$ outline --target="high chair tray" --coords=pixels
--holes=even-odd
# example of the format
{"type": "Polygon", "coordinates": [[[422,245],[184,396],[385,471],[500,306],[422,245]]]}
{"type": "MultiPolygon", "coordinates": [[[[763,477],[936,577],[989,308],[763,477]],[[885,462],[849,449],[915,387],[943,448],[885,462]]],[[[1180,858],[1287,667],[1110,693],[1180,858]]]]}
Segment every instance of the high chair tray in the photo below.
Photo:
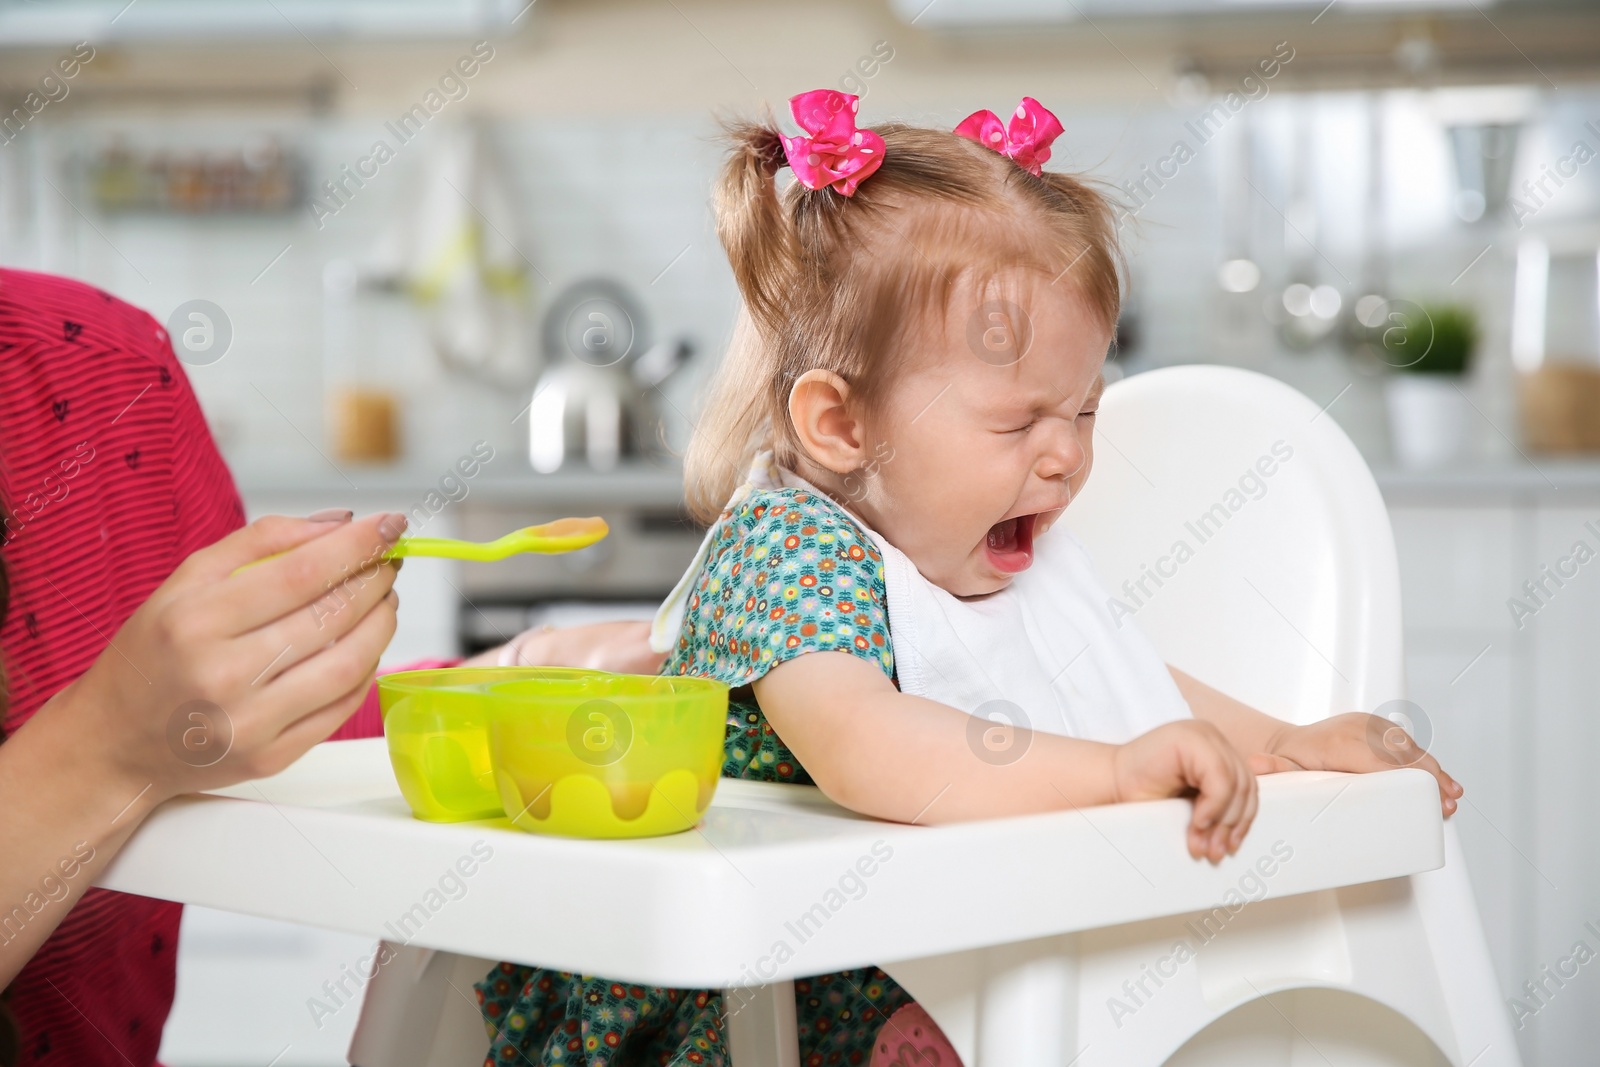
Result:
{"type": "Polygon", "coordinates": [[[1278,897],[1398,877],[1440,867],[1444,857],[1437,790],[1432,776],[1412,768],[1365,775],[1304,772],[1262,778],[1260,813],[1239,854],[1215,867],[1187,856],[1183,836],[1191,805],[1181,800],[1136,803],[940,827],[907,826],[861,818],[831,803],[814,788],[724,780],[699,828],[670,837],[623,841],[572,840],[522,833],[503,819],[444,825],[415,820],[400,796],[382,739],[323,743],[276,777],[169,801],[147,820],[98,882],[106,888],[491,958],[517,960],[648,984],[696,987],[748,985],[1209,909],[1267,895],[1278,897]]]}

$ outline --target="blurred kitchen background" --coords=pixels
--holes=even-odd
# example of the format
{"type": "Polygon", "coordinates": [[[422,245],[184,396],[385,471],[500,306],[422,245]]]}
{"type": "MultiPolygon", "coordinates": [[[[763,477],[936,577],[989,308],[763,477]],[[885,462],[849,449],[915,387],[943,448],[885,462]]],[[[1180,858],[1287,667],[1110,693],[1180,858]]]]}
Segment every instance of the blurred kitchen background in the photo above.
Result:
{"type": "MultiPolygon", "coordinates": [[[[1094,173],[1123,199],[1132,288],[1114,362],[1120,374],[1191,361],[1260,368],[1304,390],[1352,435],[1378,473],[1401,547],[1415,729],[1470,790],[1459,820],[1507,1000],[1530,1064],[1587,1064],[1600,1044],[1600,973],[1561,971],[1579,941],[1600,952],[1600,859],[1592,765],[1600,750],[1600,569],[1571,562],[1576,541],[1600,549],[1600,5],[1549,1],[1199,0],[0,0],[0,263],[83,277],[166,323],[252,512],[403,508],[431,534],[487,537],[560,514],[605,514],[614,537],[576,557],[501,565],[491,573],[418,559],[402,575],[403,619],[389,663],[489,646],[532,624],[647,613],[686,565],[700,534],[682,515],[676,460],[729,331],[737,298],[708,214],[719,116],[747,115],[818,85],[859,93],[864,117],[951,126],[973,110],[1037,96],[1066,123],[1050,167],[1094,173]]],[[[189,909],[177,1011],[163,1053],[171,1067],[340,1063],[356,1007],[325,1016],[309,1003],[369,948],[356,939],[189,909]]]]}

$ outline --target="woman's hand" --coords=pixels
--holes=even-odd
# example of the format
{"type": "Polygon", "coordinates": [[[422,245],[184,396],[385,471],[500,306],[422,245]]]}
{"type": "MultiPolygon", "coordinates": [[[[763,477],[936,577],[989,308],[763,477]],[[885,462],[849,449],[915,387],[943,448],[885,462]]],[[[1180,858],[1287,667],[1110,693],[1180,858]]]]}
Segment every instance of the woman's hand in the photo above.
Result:
{"type": "Polygon", "coordinates": [[[88,671],[44,706],[38,717],[71,716],[85,751],[107,777],[150,806],[172,796],[277,773],[332,731],[360,704],[396,623],[395,565],[379,558],[405,528],[404,515],[377,515],[353,523],[346,511],[324,520],[265,517],[189,557],[123,625],[88,671]]]}
{"type": "Polygon", "coordinates": [[[1263,752],[1250,755],[1249,764],[1256,774],[1295,770],[1324,770],[1362,773],[1414,766],[1431,773],[1437,780],[1444,817],[1454,814],[1465,788],[1444,771],[1436,759],[1414,741],[1402,727],[1383,717],[1360,713],[1346,713],[1303,726],[1283,725],[1268,741],[1263,752]]]}
{"type": "Polygon", "coordinates": [[[1186,839],[1191,856],[1218,862],[1226,855],[1236,852],[1258,810],[1257,781],[1242,757],[1215,726],[1197,719],[1168,723],[1114,749],[1113,776],[1116,802],[1194,795],[1193,811],[1186,839]]]}
{"type": "Polygon", "coordinates": [[[583,668],[630,674],[656,674],[666,656],[651,650],[649,643],[650,622],[641,621],[614,621],[562,628],[544,627],[528,630],[504,646],[490,650],[465,662],[464,666],[554,666],[583,668]]]}
{"type": "Polygon", "coordinates": [[[402,515],[374,516],[355,523],[343,511],[327,521],[267,517],[188,557],[110,639],[108,646],[83,675],[51,698],[0,747],[0,912],[28,920],[0,937],[0,986],[9,983],[158,803],[173,796],[276,773],[332,732],[360,703],[395,625],[394,565],[378,561],[405,526],[402,515]]]}

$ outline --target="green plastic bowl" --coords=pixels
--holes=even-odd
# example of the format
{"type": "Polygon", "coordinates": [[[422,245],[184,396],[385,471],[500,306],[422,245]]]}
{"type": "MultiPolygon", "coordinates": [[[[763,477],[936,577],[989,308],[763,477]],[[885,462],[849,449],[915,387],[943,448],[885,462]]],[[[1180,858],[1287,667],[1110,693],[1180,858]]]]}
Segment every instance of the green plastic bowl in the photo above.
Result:
{"type": "Polygon", "coordinates": [[[378,678],[380,707],[389,754],[402,794],[416,817],[427,821],[450,822],[500,817],[503,811],[490,762],[487,731],[490,686],[498,683],[536,681],[565,681],[599,672],[550,667],[468,668],[457,667],[392,673],[378,678]]]}
{"type": "Polygon", "coordinates": [[[698,678],[594,673],[582,676],[505,681],[487,686],[489,757],[504,812],[517,827],[537,833],[586,838],[629,838],[671,834],[692,828],[708,808],[721,774],[729,687],[719,682],[698,678]]]}

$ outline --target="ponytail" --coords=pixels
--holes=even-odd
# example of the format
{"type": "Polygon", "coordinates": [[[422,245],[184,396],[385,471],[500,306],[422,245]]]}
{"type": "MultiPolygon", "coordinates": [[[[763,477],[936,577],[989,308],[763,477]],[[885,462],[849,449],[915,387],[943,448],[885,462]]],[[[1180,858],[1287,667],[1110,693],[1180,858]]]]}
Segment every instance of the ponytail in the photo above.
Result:
{"type": "Polygon", "coordinates": [[[715,187],[713,199],[718,235],[723,245],[745,304],[764,327],[769,327],[781,316],[794,268],[795,253],[792,229],[784,217],[775,186],[775,175],[785,161],[780,133],[768,125],[753,123],[731,123],[726,129],[732,148],[715,187]]]}
{"type": "Polygon", "coordinates": [[[748,311],[741,309],[735,322],[727,353],[688,445],[684,459],[686,507],[691,517],[707,527],[714,523],[746,473],[756,451],[771,435],[771,421],[767,405],[763,401],[773,375],[771,347],[764,346],[748,311]]]}
{"type": "Polygon", "coordinates": [[[768,124],[738,122],[725,126],[731,149],[714,188],[713,199],[717,230],[743,301],[717,381],[697,423],[685,457],[685,492],[688,511],[698,521],[710,526],[743,477],[758,445],[770,434],[771,412],[764,400],[777,369],[775,346],[763,341],[779,330],[791,303],[796,279],[794,234],[779,199],[774,176],[784,163],[781,135],[768,124]]]}

